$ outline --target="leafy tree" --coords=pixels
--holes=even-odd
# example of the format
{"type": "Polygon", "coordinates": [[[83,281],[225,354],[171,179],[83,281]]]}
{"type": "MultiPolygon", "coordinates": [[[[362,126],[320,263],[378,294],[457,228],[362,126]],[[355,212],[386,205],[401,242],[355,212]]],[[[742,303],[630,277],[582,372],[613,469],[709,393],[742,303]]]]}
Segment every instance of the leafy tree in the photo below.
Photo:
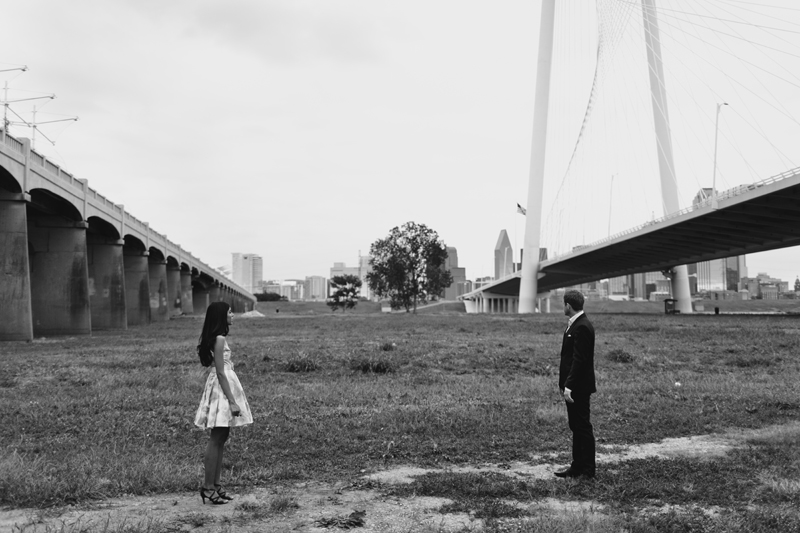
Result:
{"type": "Polygon", "coordinates": [[[408,222],[401,227],[394,227],[386,238],[374,242],[370,249],[372,270],[367,276],[368,286],[377,296],[389,298],[392,309],[405,308],[407,312],[412,309],[415,313],[418,303],[423,303],[442,295],[444,289],[452,284],[453,280],[450,270],[444,270],[444,263],[448,256],[445,245],[435,231],[422,224],[408,222]]]}
{"type": "Polygon", "coordinates": [[[271,292],[262,291],[261,293],[257,293],[255,294],[257,301],[262,302],[267,301],[265,302],[280,301],[281,299],[281,295],[277,293],[271,292]]]}
{"type": "Polygon", "coordinates": [[[334,311],[341,307],[343,311],[354,308],[359,300],[360,290],[362,286],[362,280],[354,275],[342,275],[331,278],[331,288],[334,289],[333,293],[326,303],[334,311]]]}

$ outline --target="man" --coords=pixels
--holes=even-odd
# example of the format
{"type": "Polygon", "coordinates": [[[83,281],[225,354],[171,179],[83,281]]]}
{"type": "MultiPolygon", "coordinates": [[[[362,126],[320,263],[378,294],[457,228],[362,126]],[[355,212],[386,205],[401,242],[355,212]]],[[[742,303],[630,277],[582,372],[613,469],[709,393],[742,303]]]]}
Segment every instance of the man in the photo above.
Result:
{"type": "Polygon", "coordinates": [[[564,294],[564,313],[570,320],[563,336],[559,376],[559,387],[566,402],[569,427],[573,435],[572,463],[569,468],[554,473],[559,477],[579,477],[594,478],[596,469],[595,458],[595,440],[590,419],[590,395],[596,391],[594,368],[594,354],[595,334],[593,326],[583,311],[584,297],[580,291],[570,290],[564,294]]]}

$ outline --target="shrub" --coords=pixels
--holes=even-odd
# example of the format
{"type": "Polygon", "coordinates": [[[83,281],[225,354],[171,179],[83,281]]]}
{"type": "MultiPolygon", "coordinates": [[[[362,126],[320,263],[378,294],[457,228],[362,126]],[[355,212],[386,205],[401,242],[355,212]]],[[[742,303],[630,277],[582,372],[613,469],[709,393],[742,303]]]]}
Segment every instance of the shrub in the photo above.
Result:
{"type": "Polygon", "coordinates": [[[270,302],[281,301],[282,298],[280,294],[272,292],[263,292],[255,294],[257,301],[262,302],[270,302]]]}

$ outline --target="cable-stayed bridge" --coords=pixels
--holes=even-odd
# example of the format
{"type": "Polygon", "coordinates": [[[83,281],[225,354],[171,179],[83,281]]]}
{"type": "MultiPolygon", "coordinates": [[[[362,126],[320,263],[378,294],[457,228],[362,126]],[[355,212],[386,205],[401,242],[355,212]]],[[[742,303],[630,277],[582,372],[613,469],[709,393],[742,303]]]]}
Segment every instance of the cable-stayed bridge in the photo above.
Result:
{"type": "MultiPolygon", "coordinates": [[[[710,197],[694,206],[660,219],[648,222],[554,259],[541,261],[539,269],[539,290],[543,292],[609,278],[638,273],[671,270],[674,266],[800,245],[800,167],[748,186],[741,186],[719,193],[716,199],[710,197]]],[[[521,272],[517,271],[462,296],[471,312],[518,312],[521,272]]]]}
{"type": "Polygon", "coordinates": [[[534,312],[536,299],[557,288],[634,273],[666,271],[681,312],[692,312],[686,264],[798,245],[798,147],[800,129],[800,7],[788,2],[758,3],[717,1],[699,4],[682,0],[598,1],[592,6],[577,7],[573,2],[542,0],[524,252],[521,271],[464,295],[471,311],[534,312]],[[551,258],[540,261],[540,248],[546,248],[551,258]],[[689,201],[699,191],[708,198],[689,201]]]}

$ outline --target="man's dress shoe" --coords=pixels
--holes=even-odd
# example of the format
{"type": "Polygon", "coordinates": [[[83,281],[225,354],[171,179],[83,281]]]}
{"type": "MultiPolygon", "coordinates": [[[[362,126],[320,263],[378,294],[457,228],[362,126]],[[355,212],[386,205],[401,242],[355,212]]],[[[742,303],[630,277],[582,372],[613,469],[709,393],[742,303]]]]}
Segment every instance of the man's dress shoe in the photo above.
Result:
{"type": "Polygon", "coordinates": [[[585,478],[590,479],[595,477],[595,471],[582,471],[574,469],[570,467],[563,470],[554,472],[554,475],[561,478],[585,478]]]}

